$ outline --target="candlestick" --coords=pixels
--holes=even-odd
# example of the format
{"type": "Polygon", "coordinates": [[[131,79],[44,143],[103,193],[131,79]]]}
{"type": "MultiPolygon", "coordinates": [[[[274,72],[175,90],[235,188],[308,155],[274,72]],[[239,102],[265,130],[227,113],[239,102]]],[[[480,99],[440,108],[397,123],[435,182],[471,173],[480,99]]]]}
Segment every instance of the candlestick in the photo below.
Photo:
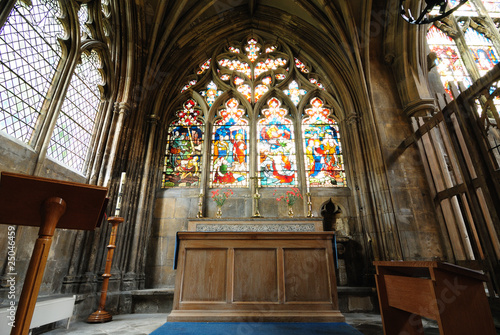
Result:
{"type": "Polygon", "coordinates": [[[123,193],[123,190],[125,182],[126,173],[124,172],[122,172],[121,177],[118,194],[118,198],[117,202],[114,216],[117,217],[121,216],[120,215],[121,205],[123,193]]]}

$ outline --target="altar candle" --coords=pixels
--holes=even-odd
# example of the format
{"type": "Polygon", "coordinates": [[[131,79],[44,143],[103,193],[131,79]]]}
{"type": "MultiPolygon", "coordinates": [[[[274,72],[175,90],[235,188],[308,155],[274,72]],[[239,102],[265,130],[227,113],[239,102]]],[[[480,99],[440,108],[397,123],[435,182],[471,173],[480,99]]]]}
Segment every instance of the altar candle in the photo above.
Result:
{"type": "Polygon", "coordinates": [[[121,205],[123,193],[123,189],[125,182],[126,173],[124,172],[122,172],[121,177],[119,189],[118,194],[118,198],[114,216],[118,217],[120,214],[121,205]]]}

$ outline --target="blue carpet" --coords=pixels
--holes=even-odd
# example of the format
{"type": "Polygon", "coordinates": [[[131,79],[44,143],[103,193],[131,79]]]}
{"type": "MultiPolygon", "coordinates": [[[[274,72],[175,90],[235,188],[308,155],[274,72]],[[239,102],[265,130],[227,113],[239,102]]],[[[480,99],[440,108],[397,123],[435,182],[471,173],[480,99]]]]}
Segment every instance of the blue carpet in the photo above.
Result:
{"type": "Polygon", "coordinates": [[[287,323],[263,322],[259,323],[243,322],[168,322],[150,334],[152,335],[210,335],[302,335],[333,335],[361,335],[363,334],[344,322],[331,323],[287,323]]]}

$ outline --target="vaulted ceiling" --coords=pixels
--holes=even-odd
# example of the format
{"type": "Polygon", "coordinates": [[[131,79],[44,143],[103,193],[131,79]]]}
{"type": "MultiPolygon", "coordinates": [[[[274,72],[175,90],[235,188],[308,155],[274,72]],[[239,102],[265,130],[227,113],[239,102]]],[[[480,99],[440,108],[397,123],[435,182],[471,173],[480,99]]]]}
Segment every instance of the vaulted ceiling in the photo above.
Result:
{"type": "MultiPolygon", "coordinates": [[[[214,49],[222,42],[242,38],[252,33],[265,38],[274,38],[285,43],[297,53],[308,60],[323,75],[326,87],[336,96],[346,97],[348,93],[360,95],[364,80],[363,60],[368,54],[368,49],[363,47],[369,35],[372,1],[355,0],[351,1],[339,0],[294,0],[228,0],[214,1],[180,0],[174,1],[145,0],[136,2],[139,28],[136,32],[143,54],[140,66],[143,70],[143,87],[156,87],[151,97],[141,99],[142,107],[149,110],[154,109],[153,100],[159,106],[170,100],[184,83],[186,76],[190,74],[207,59],[211,57],[214,49]]],[[[385,9],[386,1],[374,1],[385,9]]]]}

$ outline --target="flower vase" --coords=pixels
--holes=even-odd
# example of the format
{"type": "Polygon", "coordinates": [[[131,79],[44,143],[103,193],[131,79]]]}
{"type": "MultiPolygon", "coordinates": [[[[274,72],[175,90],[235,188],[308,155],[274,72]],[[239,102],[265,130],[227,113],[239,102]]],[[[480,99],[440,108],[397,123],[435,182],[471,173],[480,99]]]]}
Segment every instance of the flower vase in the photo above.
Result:
{"type": "Polygon", "coordinates": [[[292,211],[292,206],[288,206],[288,215],[291,219],[294,215],[293,210],[292,211]]]}
{"type": "Polygon", "coordinates": [[[216,217],[217,218],[221,218],[222,216],[222,206],[217,206],[216,217]]]}

